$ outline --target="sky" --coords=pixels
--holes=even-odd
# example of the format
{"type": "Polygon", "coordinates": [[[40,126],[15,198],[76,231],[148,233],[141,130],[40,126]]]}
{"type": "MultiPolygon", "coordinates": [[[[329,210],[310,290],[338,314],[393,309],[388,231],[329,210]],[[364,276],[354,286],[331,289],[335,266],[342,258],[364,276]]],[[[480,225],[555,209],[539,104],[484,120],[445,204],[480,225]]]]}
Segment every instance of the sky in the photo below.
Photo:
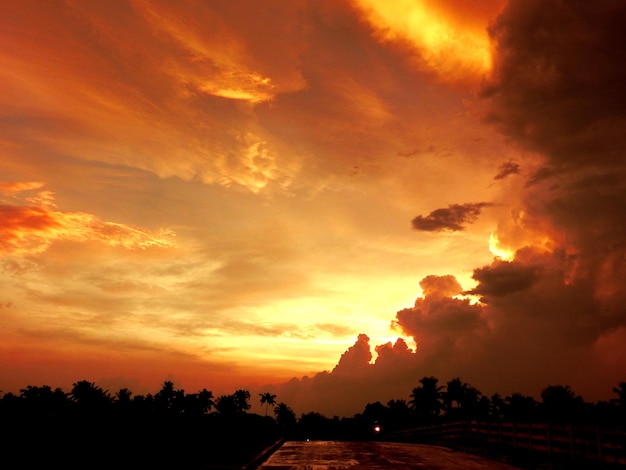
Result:
{"type": "Polygon", "coordinates": [[[477,3],[460,0],[231,0],[22,1],[0,3],[0,390],[17,392],[27,385],[48,385],[69,390],[74,382],[87,379],[113,392],[125,386],[137,394],[155,393],[166,379],[190,394],[205,387],[219,396],[243,387],[252,391],[253,410],[261,410],[254,394],[270,391],[296,411],[351,416],[370,402],[407,398],[422,376],[436,376],[442,384],[458,376],[487,395],[518,392],[537,396],[549,384],[569,385],[586,400],[610,399],[612,387],[626,379],[626,133],[626,46],[622,28],[626,4],[616,0],[485,0],[477,3]]]}

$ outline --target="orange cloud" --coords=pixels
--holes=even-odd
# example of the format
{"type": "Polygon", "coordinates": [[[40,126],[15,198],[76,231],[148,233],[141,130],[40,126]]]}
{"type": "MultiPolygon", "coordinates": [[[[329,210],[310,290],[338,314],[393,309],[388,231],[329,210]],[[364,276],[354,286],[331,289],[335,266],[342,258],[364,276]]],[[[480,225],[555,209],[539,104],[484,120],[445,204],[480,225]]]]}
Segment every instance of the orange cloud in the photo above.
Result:
{"type": "Polygon", "coordinates": [[[374,28],[376,35],[384,41],[399,43],[407,43],[415,51],[418,64],[427,70],[435,72],[442,81],[452,83],[475,82],[492,69],[492,51],[489,37],[486,30],[487,24],[501,8],[503,2],[497,1],[486,2],[481,8],[464,11],[461,3],[452,1],[444,2],[436,2],[425,0],[405,0],[393,2],[382,0],[353,0],[353,4],[361,11],[365,19],[374,28]]]}
{"type": "MultiPolygon", "coordinates": [[[[76,212],[62,212],[55,209],[54,202],[54,194],[48,191],[42,191],[35,197],[23,199],[28,205],[0,204],[0,253],[20,255],[45,252],[54,241],[65,240],[81,242],[90,241],[98,241],[111,246],[119,246],[128,249],[145,249],[153,246],[166,247],[175,247],[174,233],[169,230],[162,230],[154,234],[144,229],[113,222],[105,222],[91,214],[76,212]]],[[[13,183],[1,182],[0,188],[4,193],[40,188],[42,183],[13,183]]]]}
{"type": "Polygon", "coordinates": [[[38,182],[6,182],[0,181],[0,193],[11,194],[29,190],[38,189],[44,186],[46,183],[38,182]]]}
{"type": "Polygon", "coordinates": [[[15,160],[55,154],[82,160],[97,161],[146,170],[163,178],[174,177],[227,186],[239,185],[257,192],[274,182],[285,185],[298,170],[296,151],[280,142],[258,122],[255,108],[241,103],[256,104],[270,100],[280,94],[302,89],[307,85],[298,67],[301,40],[289,19],[273,15],[270,8],[228,12],[229,7],[190,0],[178,3],[138,0],[129,4],[104,2],[69,2],[33,6],[27,2],[3,6],[3,17],[11,18],[11,24],[0,33],[0,78],[6,92],[0,96],[0,105],[9,118],[0,131],[0,143],[15,160]],[[255,30],[259,22],[272,31],[271,36],[255,30]],[[236,13],[234,24],[227,16],[236,13]]]}
{"type": "Polygon", "coordinates": [[[137,0],[132,3],[140,15],[158,31],[173,41],[190,55],[190,60],[179,60],[169,64],[169,72],[183,82],[189,84],[198,90],[212,95],[257,103],[272,99],[275,94],[275,88],[270,78],[261,75],[247,66],[245,45],[234,36],[216,14],[206,8],[194,9],[201,12],[201,16],[212,24],[212,28],[207,29],[205,24],[198,21],[197,16],[168,5],[160,5],[156,2],[137,0]]]}

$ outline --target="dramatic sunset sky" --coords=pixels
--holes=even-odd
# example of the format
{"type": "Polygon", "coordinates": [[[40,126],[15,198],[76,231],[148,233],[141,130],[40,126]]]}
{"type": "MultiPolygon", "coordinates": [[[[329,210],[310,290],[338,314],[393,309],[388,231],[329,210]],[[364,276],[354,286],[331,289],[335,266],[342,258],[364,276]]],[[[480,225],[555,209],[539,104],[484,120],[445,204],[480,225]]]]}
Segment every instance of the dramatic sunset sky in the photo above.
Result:
{"type": "Polygon", "coordinates": [[[626,1],[574,0],[227,0],[24,0],[0,2],[0,391],[44,384],[69,390],[73,382],[87,379],[113,392],[124,386],[136,393],[155,393],[165,379],[190,393],[205,387],[218,395],[246,387],[253,393],[271,391],[298,412],[352,415],[372,401],[406,398],[421,377],[435,375],[443,384],[457,375],[486,394],[538,393],[549,384],[569,385],[588,401],[612,398],[611,389],[626,378],[626,51],[626,1]]]}

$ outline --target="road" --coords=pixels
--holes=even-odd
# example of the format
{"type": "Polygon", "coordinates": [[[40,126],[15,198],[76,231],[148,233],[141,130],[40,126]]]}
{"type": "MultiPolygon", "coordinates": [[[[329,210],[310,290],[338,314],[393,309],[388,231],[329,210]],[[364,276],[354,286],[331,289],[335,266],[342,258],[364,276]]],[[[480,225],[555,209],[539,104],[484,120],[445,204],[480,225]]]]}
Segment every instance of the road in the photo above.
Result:
{"type": "Polygon", "coordinates": [[[366,470],[383,469],[406,470],[460,470],[515,470],[515,467],[476,456],[442,447],[417,444],[410,444],[379,442],[302,441],[289,441],[284,444],[260,466],[258,470],[366,470]]]}

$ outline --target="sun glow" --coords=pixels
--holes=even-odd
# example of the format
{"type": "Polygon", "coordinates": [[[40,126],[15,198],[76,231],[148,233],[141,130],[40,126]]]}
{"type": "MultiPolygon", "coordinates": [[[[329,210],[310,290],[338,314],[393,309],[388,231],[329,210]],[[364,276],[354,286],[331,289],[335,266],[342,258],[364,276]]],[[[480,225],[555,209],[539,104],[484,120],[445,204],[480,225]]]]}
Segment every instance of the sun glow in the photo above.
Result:
{"type": "Polygon", "coordinates": [[[491,233],[489,239],[489,251],[496,257],[505,261],[509,261],[513,260],[514,256],[514,251],[507,247],[502,246],[498,237],[495,233],[491,233]]]}
{"type": "Polygon", "coordinates": [[[477,78],[489,72],[492,68],[492,54],[490,42],[485,29],[455,21],[451,14],[424,1],[413,1],[405,0],[393,2],[382,0],[354,0],[354,4],[363,11],[367,21],[377,30],[377,34],[385,40],[402,42],[407,41],[415,48],[424,65],[431,70],[435,71],[442,80],[448,82],[463,82],[472,77],[477,78]]]}

